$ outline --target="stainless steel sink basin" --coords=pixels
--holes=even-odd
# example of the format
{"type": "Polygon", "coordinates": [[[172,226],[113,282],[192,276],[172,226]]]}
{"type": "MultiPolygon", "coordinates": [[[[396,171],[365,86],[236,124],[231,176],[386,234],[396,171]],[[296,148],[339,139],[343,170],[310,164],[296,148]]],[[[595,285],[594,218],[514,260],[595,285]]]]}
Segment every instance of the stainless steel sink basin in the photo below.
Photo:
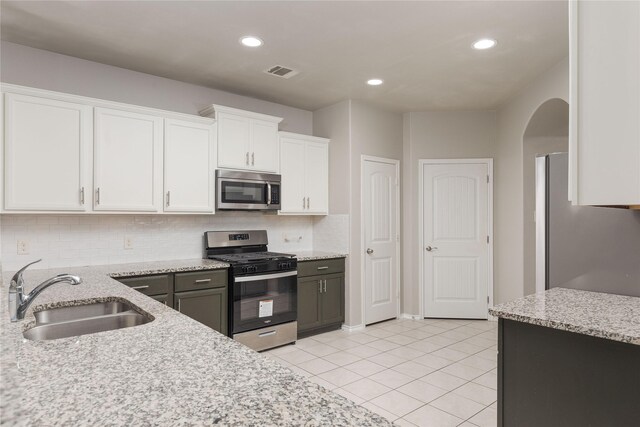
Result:
{"type": "Polygon", "coordinates": [[[36,326],[23,332],[24,337],[31,340],[51,340],[113,330],[146,324],[153,320],[150,316],[142,314],[126,301],[109,301],[83,305],[53,308],[34,313],[36,320],[36,326]]]}

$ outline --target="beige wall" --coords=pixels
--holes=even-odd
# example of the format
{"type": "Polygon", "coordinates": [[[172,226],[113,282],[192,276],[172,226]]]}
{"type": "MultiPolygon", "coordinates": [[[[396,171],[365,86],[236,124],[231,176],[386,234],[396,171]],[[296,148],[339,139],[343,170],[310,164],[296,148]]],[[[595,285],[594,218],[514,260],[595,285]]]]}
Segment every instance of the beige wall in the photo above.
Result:
{"type": "Polygon", "coordinates": [[[138,105],[197,115],[200,109],[214,103],[285,118],[280,124],[280,130],[309,134],[312,132],[312,112],[227,92],[168,79],[60,54],[2,41],[0,45],[0,78],[2,82],[138,105]]]}
{"type": "Polygon", "coordinates": [[[404,148],[403,152],[404,164],[404,185],[403,189],[404,209],[403,221],[404,225],[403,240],[403,283],[402,310],[404,314],[419,315],[419,258],[423,250],[419,246],[419,190],[418,186],[419,174],[419,159],[494,158],[497,135],[496,130],[496,113],[492,111],[469,111],[467,112],[414,112],[404,114],[404,148]]]}
{"type": "Polygon", "coordinates": [[[494,289],[495,302],[499,303],[515,299],[523,295],[524,268],[523,263],[524,252],[523,219],[523,136],[531,117],[541,104],[550,99],[559,98],[568,102],[569,82],[569,65],[567,57],[549,70],[537,78],[531,85],[498,111],[497,119],[498,141],[494,171],[494,183],[495,198],[494,205],[495,241],[494,252],[495,256],[494,289]]]}
{"type": "Polygon", "coordinates": [[[349,100],[315,111],[313,117],[315,135],[331,138],[330,163],[330,214],[349,214],[349,256],[347,260],[346,325],[357,326],[363,324],[362,301],[363,293],[361,271],[361,188],[361,157],[367,155],[402,160],[402,118],[400,114],[380,110],[359,101],[349,100]]]}
{"type": "Polygon", "coordinates": [[[349,184],[344,180],[350,176],[350,146],[351,142],[350,99],[313,112],[313,135],[331,139],[329,154],[329,185],[330,189],[329,196],[329,214],[348,214],[351,194],[349,184]]]}

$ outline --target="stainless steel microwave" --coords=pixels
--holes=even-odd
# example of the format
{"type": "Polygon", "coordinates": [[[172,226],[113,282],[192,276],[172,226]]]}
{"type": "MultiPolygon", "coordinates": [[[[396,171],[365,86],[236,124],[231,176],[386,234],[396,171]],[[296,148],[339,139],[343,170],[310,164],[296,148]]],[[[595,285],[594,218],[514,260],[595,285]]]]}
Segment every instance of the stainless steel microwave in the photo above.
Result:
{"type": "Polygon", "coordinates": [[[217,191],[216,206],[217,210],[279,210],[281,206],[280,202],[281,196],[281,176],[276,174],[268,174],[236,171],[216,170],[216,187],[217,191]]]}

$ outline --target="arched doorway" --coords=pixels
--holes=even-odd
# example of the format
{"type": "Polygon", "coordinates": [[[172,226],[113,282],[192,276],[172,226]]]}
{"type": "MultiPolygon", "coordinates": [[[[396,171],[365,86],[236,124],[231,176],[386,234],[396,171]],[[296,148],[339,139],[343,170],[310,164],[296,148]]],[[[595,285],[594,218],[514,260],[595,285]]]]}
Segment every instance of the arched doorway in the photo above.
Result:
{"type": "Polygon", "coordinates": [[[567,102],[557,97],[546,101],[540,105],[531,117],[528,123],[523,136],[523,229],[523,241],[524,245],[523,252],[524,260],[523,265],[524,269],[523,294],[527,295],[535,292],[535,263],[536,251],[535,228],[535,161],[536,157],[556,152],[567,152],[568,146],[569,106],[567,102]]]}

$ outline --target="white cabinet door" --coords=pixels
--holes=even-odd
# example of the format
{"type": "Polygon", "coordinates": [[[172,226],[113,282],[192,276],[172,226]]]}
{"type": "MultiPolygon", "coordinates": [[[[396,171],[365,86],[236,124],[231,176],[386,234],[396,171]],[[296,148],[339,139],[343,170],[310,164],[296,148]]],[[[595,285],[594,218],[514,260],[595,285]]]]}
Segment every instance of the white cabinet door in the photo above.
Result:
{"type": "Polygon", "coordinates": [[[328,214],[328,144],[321,143],[307,142],[306,146],[305,163],[306,174],[305,179],[305,189],[307,200],[307,212],[315,214],[328,214]]]}
{"type": "Polygon", "coordinates": [[[278,124],[254,119],[251,119],[251,143],[250,166],[252,170],[277,173],[279,169],[278,134],[278,124]]]}
{"type": "Polygon", "coordinates": [[[5,169],[6,173],[5,188],[5,210],[39,210],[84,211],[88,200],[88,175],[92,119],[91,114],[92,108],[88,106],[37,97],[6,93],[5,98],[5,169]]]}
{"type": "Polygon", "coordinates": [[[570,5],[571,29],[571,46],[570,159],[571,170],[570,197],[576,205],[640,205],[640,2],[571,1],[570,5]]]}
{"type": "Polygon", "coordinates": [[[218,113],[217,117],[218,125],[218,166],[222,168],[242,169],[246,169],[250,168],[250,119],[248,118],[236,115],[223,113],[218,113]]]}
{"type": "Polygon", "coordinates": [[[215,126],[190,122],[190,121],[166,119],[164,135],[164,211],[171,212],[206,212],[213,213],[214,209],[215,133],[215,126]]]}
{"type": "Polygon", "coordinates": [[[154,212],[159,210],[162,199],[162,118],[154,116],[104,108],[95,108],[94,166],[94,210],[107,211],[141,211],[154,212]]]}
{"type": "Polygon", "coordinates": [[[282,139],[280,143],[281,147],[281,171],[281,213],[304,213],[306,209],[305,178],[305,157],[306,145],[303,141],[292,139],[282,139]]]}

